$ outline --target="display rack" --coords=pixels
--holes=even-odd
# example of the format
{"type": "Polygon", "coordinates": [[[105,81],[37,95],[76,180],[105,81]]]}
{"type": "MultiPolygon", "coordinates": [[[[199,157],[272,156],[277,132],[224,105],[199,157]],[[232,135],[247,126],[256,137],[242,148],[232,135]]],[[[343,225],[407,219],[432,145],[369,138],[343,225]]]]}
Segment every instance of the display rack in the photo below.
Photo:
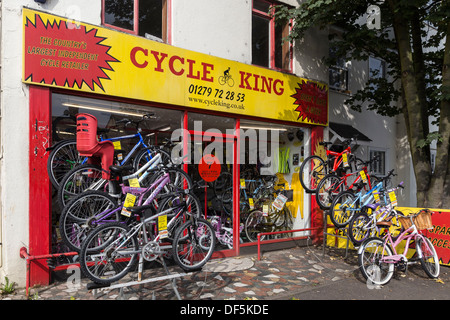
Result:
{"type": "Polygon", "coordinates": [[[323,257],[325,254],[325,248],[327,244],[328,235],[337,238],[345,239],[346,241],[346,249],[345,258],[347,258],[350,241],[350,240],[347,233],[347,229],[346,227],[342,228],[337,228],[332,224],[327,224],[327,218],[328,212],[327,210],[323,210],[323,219],[324,223],[323,236],[323,257]],[[330,228],[330,227],[334,228],[336,230],[342,231],[343,235],[332,233],[327,232],[328,228],[330,228]]]}
{"type": "MultiPolygon", "coordinates": [[[[183,277],[187,275],[186,273],[177,273],[171,274],[167,267],[163,257],[160,257],[160,262],[163,266],[167,274],[167,275],[163,276],[155,277],[142,280],[132,281],[127,282],[108,285],[103,285],[95,283],[87,283],[87,290],[92,290],[94,296],[98,296],[99,292],[105,289],[112,290],[119,289],[119,296],[123,299],[124,293],[123,289],[132,286],[146,284],[146,283],[162,281],[166,280],[170,280],[172,288],[178,300],[182,300],[177,288],[176,281],[179,278],[183,277]]],[[[141,271],[139,271],[138,279],[142,278],[141,277],[141,271]]],[[[138,263],[142,264],[142,260],[138,263]]]]}

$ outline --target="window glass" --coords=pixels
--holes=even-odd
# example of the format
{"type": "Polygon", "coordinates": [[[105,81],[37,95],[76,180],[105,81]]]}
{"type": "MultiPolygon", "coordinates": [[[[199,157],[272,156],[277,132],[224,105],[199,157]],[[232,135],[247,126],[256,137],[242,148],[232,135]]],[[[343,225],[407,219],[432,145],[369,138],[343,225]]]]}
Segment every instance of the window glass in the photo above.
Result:
{"type": "Polygon", "coordinates": [[[121,28],[133,31],[134,29],[134,0],[105,0],[105,19],[104,23],[115,26],[121,28]]]}
{"type": "Polygon", "coordinates": [[[329,84],[331,88],[342,91],[348,91],[348,69],[346,65],[346,59],[337,55],[336,48],[331,46],[330,48],[329,55],[330,59],[334,59],[334,65],[329,67],[329,84]]]}
{"type": "Polygon", "coordinates": [[[269,9],[271,4],[267,2],[259,0],[254,0],[253,3],[253,8],[262,12],[267,13],[269,12],[269,9]]]}
{"type": "Polygon", "coordinates": [[[374,150],[370,150],[370,160],[374,157],[378,157],[378,159],[371,164],[370,167],[371,171],[375,174],[385,175],[385,164],[386,152],[384,151],[374,150]]]}
{"type": "Polygon", "coordinates": [[[149,34],[158,38],[162,39],[163,37],[162,24],[163,26],[163,18],[162,14],[163,10],[163,0],[154,0],[150,1],[140,1],[139,6],[139,35],[144,37],[149,34]]]}
{"type": "Polygon", "coordinates": [[[372,78],[384,78],[385,76],[385,62],[379,59],[371,57],[369,57],[369,76],[372,78]]]}
{"type": "Polygon", "coordinates": [[[260,66],[269,67],[269,46],[270,42],[269,35],[269,20],[257,15],[253,15],[252,20],[252,63],[260,66]]]}

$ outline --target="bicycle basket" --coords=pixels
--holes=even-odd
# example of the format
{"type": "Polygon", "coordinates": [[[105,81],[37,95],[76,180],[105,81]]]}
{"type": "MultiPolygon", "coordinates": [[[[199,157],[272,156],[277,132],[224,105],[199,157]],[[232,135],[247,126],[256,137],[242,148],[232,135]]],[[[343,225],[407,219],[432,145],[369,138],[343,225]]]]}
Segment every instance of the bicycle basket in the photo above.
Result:
{"type": "MultiPolygon", "coordinates": [[[[422,210],[417,214],[413,216],[412,215],[412,219],[418,230],[431,229],[433,228],[433,226],[431,218],[431,211],[427,209],[426,210],[422,210]]],[[[405,230],[406,230],[412,226],[412,225],[411,216],[408,216],[404,217],[398,217],[399,222],[400,222],[404,229],[405,230]]]]}
{"type": "Polygon", "coordinates": [[[418,230],[430,229],[434,228],[433,227],[431,216],[431,211],[427,209],[425,210],[421,210],[413,219],[416,226],[418,230]]]}

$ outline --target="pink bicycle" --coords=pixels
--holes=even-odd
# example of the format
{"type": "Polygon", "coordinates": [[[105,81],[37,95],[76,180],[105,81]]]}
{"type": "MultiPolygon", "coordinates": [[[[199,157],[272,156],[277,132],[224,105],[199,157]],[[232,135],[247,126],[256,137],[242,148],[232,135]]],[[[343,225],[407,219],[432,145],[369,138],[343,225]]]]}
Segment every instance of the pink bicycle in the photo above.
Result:
{"type": "Polygon", "coordinates": [[[384,285],[390,281],[396,267],[400,270],[406,271],[409,265],[420,262],[426,274],[431,278],[438,278],[440,271],[439,258],[431,242],[427,237],[423,235],[422,230],[429,229],[433,227],[431,220],[431,210],[425,209],[416,214],[398,218],[402,225],[404,230],[394,242],[388,228],[393,224],[389,221],[381,221],[376,224],[388,230],[387,234],[382,238],[375,237],[367,239],[361,246],[358,251],[358,262],[360,271],[369,284],[376,285],[384,285]],[[411,258],[407,258],[412,239],[414,241],[416,252],[411,258]],[[403,253],[397,253],[397,246],[404,240],[406,240],[405,247],[403,253]]]}

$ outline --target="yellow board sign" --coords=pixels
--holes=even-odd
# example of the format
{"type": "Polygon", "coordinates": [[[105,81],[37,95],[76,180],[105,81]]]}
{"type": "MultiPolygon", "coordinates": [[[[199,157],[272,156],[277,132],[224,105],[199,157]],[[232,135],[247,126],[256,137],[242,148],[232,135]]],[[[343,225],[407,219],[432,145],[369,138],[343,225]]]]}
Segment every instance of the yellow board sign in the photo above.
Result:
{"type": "Polygon", "coordinates": [[[23,83],[48,86],[174,105],[302,123],[327,126],[328,122],[328,85],[275,71],[179,48],[132,35],[97,26],[82,23],[74,25],[70,20],[45,13],[23,8],[24,35],[23,58],[23,83]]]}

